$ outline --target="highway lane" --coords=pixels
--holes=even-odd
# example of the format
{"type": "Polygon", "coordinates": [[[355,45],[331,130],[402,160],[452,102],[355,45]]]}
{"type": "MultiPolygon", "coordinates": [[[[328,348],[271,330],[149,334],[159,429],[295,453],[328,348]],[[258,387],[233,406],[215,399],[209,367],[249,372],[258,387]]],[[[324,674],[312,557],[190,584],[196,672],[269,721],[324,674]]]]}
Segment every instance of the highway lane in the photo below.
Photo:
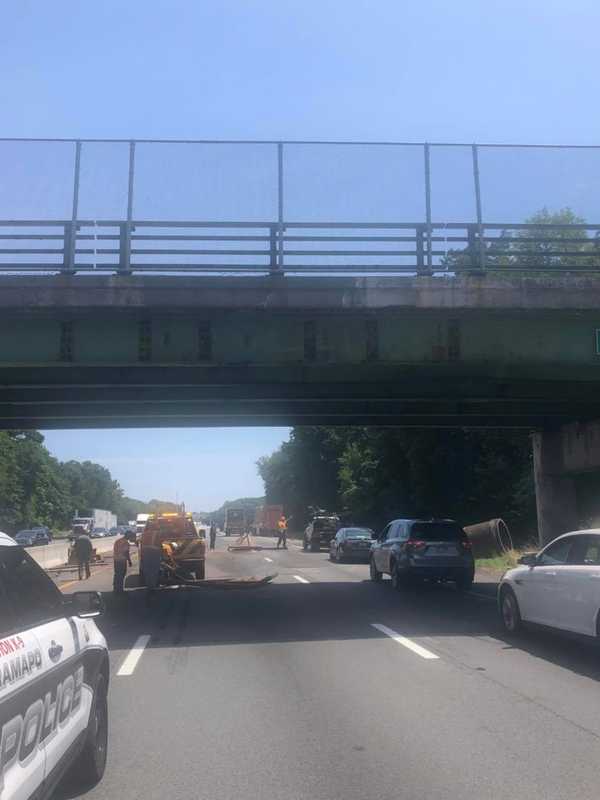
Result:
{"type": "MultiPolygon", "coordinates": [[[[111,648],[111,728],[109,762],[104,780],[86,798],[235,798],[241,796],[295,799],[368,798],[596,798],[600,727],[598,696],[600,657],[596,647],[562,635],[534,631],[513,642],[503,636],[485,586],[474,589],[484,595],[461,597],[449,587],[433,587],[397,594],[387,582],[371,584],[365,565],[330,564],[325,553],[305,553],[291,542],[289,551],[266,550],[250,554],[227,554],[225,537],[218,537],[218,551],[209,555],[208,575],[279,573],[273,585],[260,590],[168,589],[149,599],[130,576],[126,598],[108,598],[110,610],[101,622],[111,648]],[[151,636],[131,675],[116,676],[138,636],[151,636]],[[389,630],[405,638],[399,642],[381,631],[389,630]],[[419,649],[438,658],[424,658],[419,649]]],[[[100,570],[84,587],[109,589],[111,570],[100,570]]],[[[56,796],[61,800],[80,795],[67,783],[56,796]]]]}

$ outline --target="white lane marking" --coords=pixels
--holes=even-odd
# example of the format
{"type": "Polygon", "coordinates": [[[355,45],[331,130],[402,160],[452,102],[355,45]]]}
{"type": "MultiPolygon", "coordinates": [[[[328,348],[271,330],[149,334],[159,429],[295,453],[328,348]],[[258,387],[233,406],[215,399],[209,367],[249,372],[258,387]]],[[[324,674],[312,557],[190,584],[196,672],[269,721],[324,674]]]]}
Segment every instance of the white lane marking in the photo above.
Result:
{"type": "Polygon", "coordinates": [[[376,623],[371,623],[372,626],[392,639],[425,659],[439,659],[439,656],[424,648],[420,645],[405,637],[384,625],[376,623]]]}
{"type": "Polygon", "coordinates": [[[308,580],[301,576],[297,575],[293,575],[294,578],[298,581],[305,584],[309,584],[310,583],[308,580]]]}
{"type": "Polygon", "coordinates": [[[268,562],[273,563],[273,559],[272,559],[268,557],[264,557],[264,560],[268,562]]]}
{"type": "Polygon", "coordinates": [[[117,676],[129,676],[133,674],[138,662],[142,655],[151,638],[151,635],[142,635],[137,638],[135,643],[122,663],[117,673],[117,676]]]}

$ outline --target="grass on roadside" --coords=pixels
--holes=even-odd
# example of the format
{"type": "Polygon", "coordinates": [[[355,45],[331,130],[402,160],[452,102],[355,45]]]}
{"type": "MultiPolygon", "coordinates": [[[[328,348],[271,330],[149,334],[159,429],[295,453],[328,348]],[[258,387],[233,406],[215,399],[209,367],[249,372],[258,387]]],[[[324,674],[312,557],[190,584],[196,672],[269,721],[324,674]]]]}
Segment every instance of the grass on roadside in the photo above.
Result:
{"type": "Polygon", "coordinates": [[[503,554],[488,558],[480,558],[476,559],[476,567],[500,571],[504,571],[518,565],[518,560],[526,551],[512,549],[503,554]]]}

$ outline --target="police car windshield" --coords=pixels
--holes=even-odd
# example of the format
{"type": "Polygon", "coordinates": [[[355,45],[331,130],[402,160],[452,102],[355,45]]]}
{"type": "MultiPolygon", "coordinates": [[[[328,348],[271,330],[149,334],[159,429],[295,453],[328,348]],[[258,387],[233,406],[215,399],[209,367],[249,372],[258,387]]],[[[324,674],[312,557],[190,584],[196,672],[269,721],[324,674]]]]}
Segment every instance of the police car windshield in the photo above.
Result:
{"type": "Polygon", "coordinates": [[[21,627],[25,628],[53,618],[62,611],[62,597],[52,582],[22,549],[23,548],[0,548],[0,591],[3,595],[2,608],[6,606],[13,611],[21,627]]]}

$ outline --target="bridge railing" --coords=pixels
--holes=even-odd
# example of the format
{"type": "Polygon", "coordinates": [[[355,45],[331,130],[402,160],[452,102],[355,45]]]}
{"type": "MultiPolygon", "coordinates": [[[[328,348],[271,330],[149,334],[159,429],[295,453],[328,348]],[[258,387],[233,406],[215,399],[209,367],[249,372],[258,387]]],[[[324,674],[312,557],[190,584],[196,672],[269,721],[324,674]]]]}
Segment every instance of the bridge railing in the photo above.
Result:
{"type": "Polygon", "coordinates": [[[580,272],[600,270],[600,225],[576,224],[528,224],[460,222],[282,222],[119,220],[0,220],[0,273],[101,273],[124,274],[138,273],[287,274],[407,274],[428,275],[465,272],[506,271],[557,271],[580,272]]]}

